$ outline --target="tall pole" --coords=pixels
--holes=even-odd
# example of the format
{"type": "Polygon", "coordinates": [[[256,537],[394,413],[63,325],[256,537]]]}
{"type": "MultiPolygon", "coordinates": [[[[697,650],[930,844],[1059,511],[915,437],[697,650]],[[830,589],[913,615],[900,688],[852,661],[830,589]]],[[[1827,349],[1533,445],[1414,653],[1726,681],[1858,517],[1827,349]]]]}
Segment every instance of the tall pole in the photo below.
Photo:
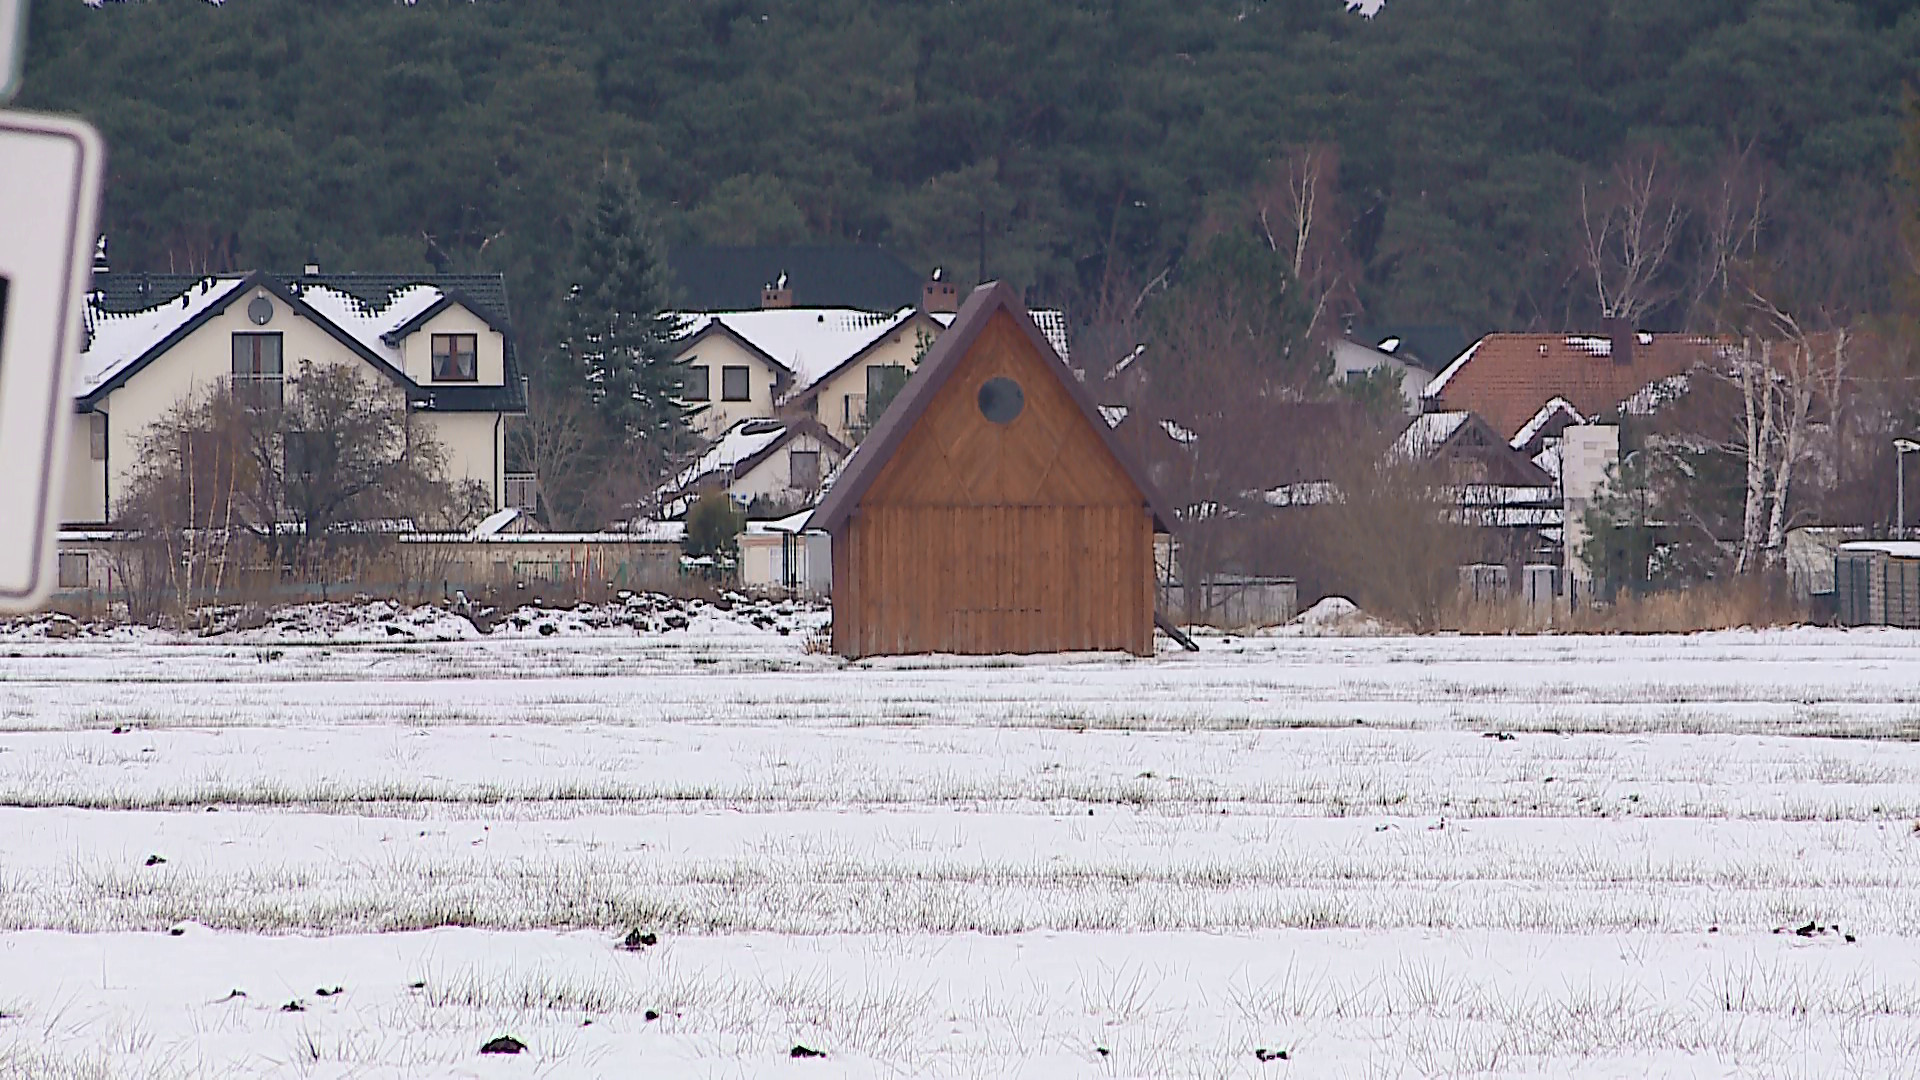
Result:
{"type": "Polygon", "coordinates": [[[1904,460],[1907,453],[1903,450],[1897,449],[1897,475],[1898,479],[1897,488],[1896,538],[1903,536],[1905,526],[1904,503],[1904,460]]]}

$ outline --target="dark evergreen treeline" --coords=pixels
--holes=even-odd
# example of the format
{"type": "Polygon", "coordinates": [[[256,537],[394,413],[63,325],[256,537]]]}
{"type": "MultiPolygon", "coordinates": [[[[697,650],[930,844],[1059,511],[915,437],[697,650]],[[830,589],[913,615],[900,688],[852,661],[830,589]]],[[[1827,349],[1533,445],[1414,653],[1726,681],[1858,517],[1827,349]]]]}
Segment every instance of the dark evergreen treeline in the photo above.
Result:
{"type": "Polygon", "coordinates": [[[1491,327],[1557,326],[1590,318],[1568,254],[1579,185],[1636,150],[1657,145],[1676,170],[1703,175],[1741,151],[1774,189],[1774,215],[1823,222],[1883,196],[1900,133],[1901,89],[1920,73],[1920,2],[1885,0],[1392,0],[1370,21],[1329,0],[427,0],[246,0],[84,4],[79,0],[38,0],[21,106],[81,112],[102,127],[111,148],[107,221],[116,269],[298,265],[313,246],[329,267],[504,269],[535,350],[553,336],[574,220],[608,164],[632,170],[671,243],[868,240],[972,276],[984,223],[987,269],[1054,303],[1078,303],[1110,272],[1143,281],[1178,258],[1206,219],[1267,179],[1274,159],[1307,144],[1338,148],[1338,223],[1367,317],[1491,327]]]}

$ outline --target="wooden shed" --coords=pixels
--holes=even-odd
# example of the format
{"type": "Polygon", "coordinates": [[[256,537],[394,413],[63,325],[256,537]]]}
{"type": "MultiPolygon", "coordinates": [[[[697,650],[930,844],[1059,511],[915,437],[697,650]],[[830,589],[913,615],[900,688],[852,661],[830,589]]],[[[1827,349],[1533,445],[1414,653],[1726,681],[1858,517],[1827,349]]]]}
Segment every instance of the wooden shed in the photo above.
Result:
{"type": "Polygon", "coordinates": [[[1155,622],[1154,536],[1172,523],[1143,474],[1122,451],[1081,386],[1007,285],[990,283],[975,290],[853,457],[810,520],[832,536],[833,649],[843,657],[940,652],[979,654],[1117,649],[1150,656],[1155,622]]]}

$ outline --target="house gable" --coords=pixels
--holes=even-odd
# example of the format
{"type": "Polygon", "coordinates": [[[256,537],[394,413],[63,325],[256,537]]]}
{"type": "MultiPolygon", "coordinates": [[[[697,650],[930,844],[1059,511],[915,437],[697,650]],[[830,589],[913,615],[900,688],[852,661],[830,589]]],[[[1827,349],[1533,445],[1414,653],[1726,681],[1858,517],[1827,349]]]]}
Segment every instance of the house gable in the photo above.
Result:
{"type": "Polygon", "coordinates": [[[829,492],[813,520],[815,526],[835,532],[861,506],[954,505],[1144,506],[1152,510],[1156,529],[1168,532],[1172,519],[1143,473],[1124,455],[1098,411],[1007,286],[996,283],[977,288],[829,492]],[[1010,379],[1020,388],[1025,404],[1011,421],[997,424],[983,419],[979,402],[983,385],[996,378],[1010,379]]]}
{"type": "Polygon", "coordinates": [[[401,354],[403,369],[408,379],[422,387],[499,387],[505,382],[506,335],[482,314],[450,297],[444,297],[408,322],[404,327],[382,336],[401,354]],[[473,335],[476,347],[475,379],[447,381],[436,380],[433,365],[434,336],[444,334],[473,335]]]}

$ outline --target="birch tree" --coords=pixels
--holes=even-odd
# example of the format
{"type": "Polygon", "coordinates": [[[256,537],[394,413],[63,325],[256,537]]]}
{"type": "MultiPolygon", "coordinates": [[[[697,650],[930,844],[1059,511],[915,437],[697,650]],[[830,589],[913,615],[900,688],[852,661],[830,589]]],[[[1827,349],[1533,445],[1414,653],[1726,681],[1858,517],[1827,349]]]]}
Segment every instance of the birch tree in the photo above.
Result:
{"type": "Polygon", "coordinates": [[[1579,257],[1584,274],[1589,278],[1601,317],[1635,323],[1673,298],[1672,271],[1687,212],[1664,173],[1657,150],[1643,150],[1616,164],[1605,182],[1582,181],[1579,192],[1579,257]]]}

